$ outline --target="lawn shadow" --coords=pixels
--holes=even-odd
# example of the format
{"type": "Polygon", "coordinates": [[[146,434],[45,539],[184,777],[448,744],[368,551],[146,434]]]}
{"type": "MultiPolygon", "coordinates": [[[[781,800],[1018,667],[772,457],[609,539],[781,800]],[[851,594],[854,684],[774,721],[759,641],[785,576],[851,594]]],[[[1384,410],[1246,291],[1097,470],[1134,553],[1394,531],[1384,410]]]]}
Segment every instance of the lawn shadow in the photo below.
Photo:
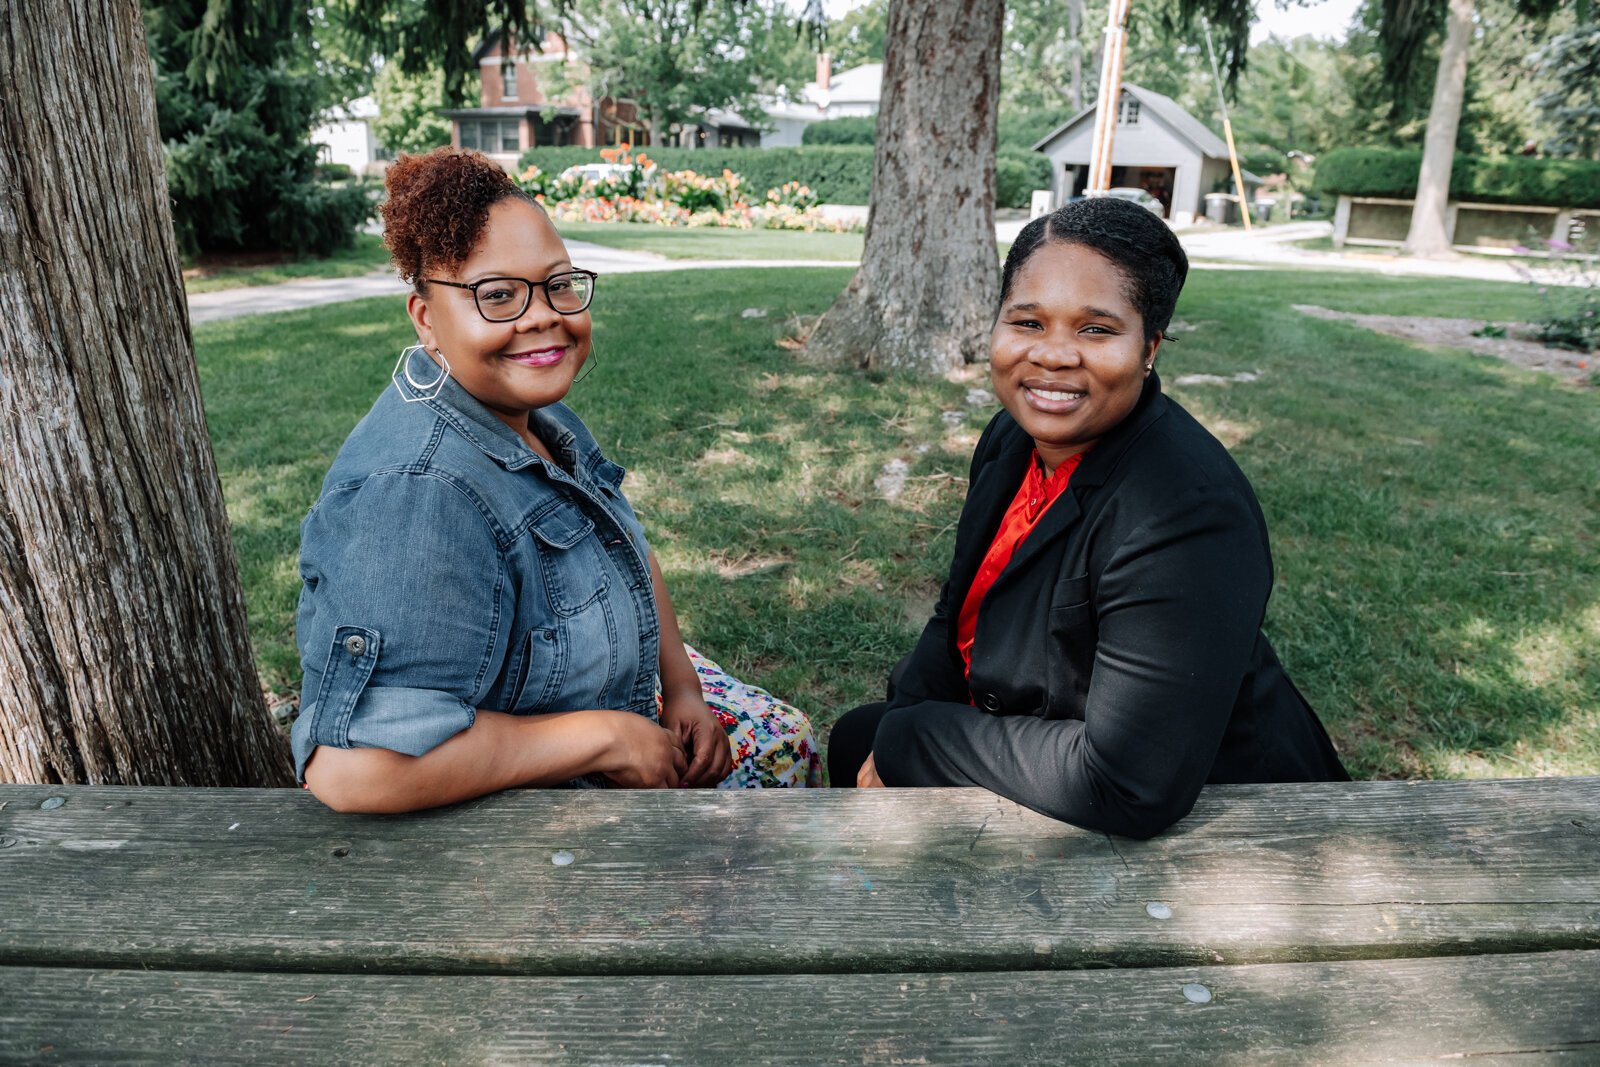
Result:
{"type": "MultiPolygon", "coordinates": [[[[1196,275],[1178,312],[1191,328],[1161,356],[1164,380],[1209,373],[1229,383],[1168,387],[1228,444],[1257,489],[1271,529],[1280,580],[1265,624],[1281,655],[1361,776],[1589,773],[1600,767],[1600,667],[1596,661],[1600,550],[1589,527],[1600,500],[1596,398],[1466,354],[1423,348],[1293,312],[1293,302],[1393,311],[1422,291],[1446,315],[1469,304],[1502,319],[1522,313],[1511,288],[1294,274],[1270,289],[1220,273],[1196,275]]],[[[567,397],[611,456],[631,469],[625,488],[644,519],[691,640],[734,672],[803,706],[823,729],[837,711],[880,695],[887,668],[909,649],[948,563],[972,445],[992,408],[966,402],[980,380],[879,378],[802,366],[775,344],[786,320],[825,309],[848,274],[835,268],[776,272],[684,272],[608,279],[596,315],[596,370],[567,397]],[[880,480],[891,461],[902,465],[893,501],[880,480]]],[[[298,527],[340,442],[385,386],[394,355],[413,338],[400,301],[381,299],[203,326],[196,333],[208,415],[239,546],[256,646],[270,685],[289,692],[299,683],[292,636],[298,527]]]]}

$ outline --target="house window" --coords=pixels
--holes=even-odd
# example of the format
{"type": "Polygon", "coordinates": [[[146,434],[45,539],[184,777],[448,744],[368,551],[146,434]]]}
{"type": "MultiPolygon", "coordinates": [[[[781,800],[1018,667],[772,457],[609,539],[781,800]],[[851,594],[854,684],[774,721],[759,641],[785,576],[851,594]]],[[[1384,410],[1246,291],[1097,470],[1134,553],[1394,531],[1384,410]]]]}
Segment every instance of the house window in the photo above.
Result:
{"type": "Polygon", "coordinates": [[[1140,101],[1130,96],[1124,96],[1121,101],[1121,105],[1119,117],[1119,123],[1125,125],[1138,125],[1140,112],[1140,101]]]}
{"type": "Polygon", "coordinates": [[[515,99],[517,95],[517,70],[515,61],[509,57],[502,59],[503,99],[515,99]]]}
{"type": "Polygon", "coordinates": [[[488,153],[514,153],[521,149],[518,119],[461,119],[460,124],[460,140],[462,148],[478,150],[488,153]]]}

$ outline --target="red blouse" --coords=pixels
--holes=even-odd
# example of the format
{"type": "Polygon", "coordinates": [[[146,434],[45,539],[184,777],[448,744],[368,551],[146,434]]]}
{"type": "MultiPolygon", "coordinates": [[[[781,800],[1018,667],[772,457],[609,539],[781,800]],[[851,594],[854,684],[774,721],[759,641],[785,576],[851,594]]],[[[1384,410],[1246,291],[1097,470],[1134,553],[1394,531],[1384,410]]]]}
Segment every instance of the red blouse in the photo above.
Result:
{"type": "Polygon", "coordinates": [[[1043,475],[1042,462],[1036,450],[1026,475],[1003,517],[964,601],[958,618],[957,645],[963,660],[964,673],[970,677],[971,659],[979,608],[984,597],[1012,557],[1051,505],[1067,487],[1070,477],[1082,458],[1082,453],[1069,457],[1047,478],[1043,475]]]}

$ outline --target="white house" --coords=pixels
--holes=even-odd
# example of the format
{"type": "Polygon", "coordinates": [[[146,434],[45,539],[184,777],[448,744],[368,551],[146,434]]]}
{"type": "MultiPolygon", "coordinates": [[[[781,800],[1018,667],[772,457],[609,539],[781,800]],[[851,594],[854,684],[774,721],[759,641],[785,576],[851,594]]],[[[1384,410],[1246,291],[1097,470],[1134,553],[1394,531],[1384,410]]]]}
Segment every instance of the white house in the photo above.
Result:
{"type": "MultiPolygon", "coordinates": [[[[1125,82],[1121,96],[1112,154],[1111,187],[1141,187],[1162,202],[1167,219],[1177,225],[1185,224],[1204,213],[1204,196],[1218,184],[1232,179],[1227,147],[1219,136],[1167,96],[1125,82]]],[[[1086,188],[1096,109],[1089,107],[1056,129],[1033,146],[1051,160],[1053,204],[1057,207],[1086,188]]],[[[1247,191],[1260,184],[1260,179],[1246,171],[1243,175],[1247,191]]]]}
{"type": "Polygon", "coordinates": [[[368,173],[374,164],[381,164],[393,156],[377,142],[370,121],[378,115],[378,109],[372,97],[361,97],[334,111],[328,121],[312,130],[310,141],[318,146],[318,162],[347,165],[358,176],[368,173]]]}
{"type": "Polygon", "coordinates": [[[762,105],[773,128],[761,136],[761,147],[800,146],[804,129],[813,122],[840,117],[868,117],[876,114],[879,109],[883,71],[883,64],[877,63],[860,65],[834,76],[831,69],[831,57],[825,53],[818,56],[816,79],[803,88],[798,100],[781,97],[763,101],[762,105]]]}

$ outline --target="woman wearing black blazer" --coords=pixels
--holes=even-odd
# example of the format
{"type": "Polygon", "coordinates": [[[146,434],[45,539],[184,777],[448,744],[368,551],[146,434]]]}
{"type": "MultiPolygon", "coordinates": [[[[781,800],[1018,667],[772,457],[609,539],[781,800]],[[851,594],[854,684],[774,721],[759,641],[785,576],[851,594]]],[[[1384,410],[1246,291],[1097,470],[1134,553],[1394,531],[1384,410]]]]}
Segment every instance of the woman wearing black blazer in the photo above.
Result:
{"type": "Polygon", "coordinates": [[[1349,778],[1319,721],[1289,679],[1261,628],[1273,579],[1266,526],[1250,484],[1220,443],[1162,390],[1153,365],[1188,268],[1177,237],[1154,215],[1126,201],[1100,197],[1075,203],[1027,225],[1008,254],[991,348],[991,375],[1002,406],[977,445],[948,580],[918,645],[891,675],[888,701],[849,711],[833,729],[829,760],[834,785],[979,785],[1053,817],[1095,830],[1142,838],[1159,833],[1190,811],[1204,783],[1339,780],[1349,778]]]}

